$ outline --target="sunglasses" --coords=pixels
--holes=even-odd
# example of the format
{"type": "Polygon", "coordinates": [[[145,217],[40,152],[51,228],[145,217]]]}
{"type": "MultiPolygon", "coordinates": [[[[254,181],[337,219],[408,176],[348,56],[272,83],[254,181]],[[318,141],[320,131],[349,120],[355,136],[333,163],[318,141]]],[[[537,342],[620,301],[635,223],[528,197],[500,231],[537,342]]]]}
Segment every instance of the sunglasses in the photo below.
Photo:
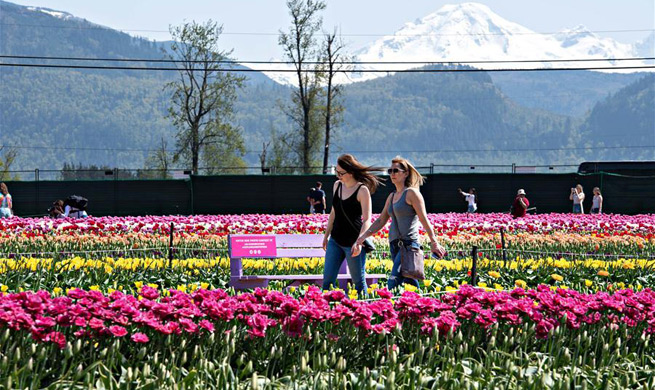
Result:
{"type": "Polygon", "coordinates": [[[337,177],[341,177],[348,173],[349,172],[343,171],[335,170],[336,174],[337,177]]]}
{"type": "Polygon", "coordinates": [[[394,174],[401,172],[405,172],[405,170],[397,168],[390,168],[386,170],[389,175],[394,174]]]}

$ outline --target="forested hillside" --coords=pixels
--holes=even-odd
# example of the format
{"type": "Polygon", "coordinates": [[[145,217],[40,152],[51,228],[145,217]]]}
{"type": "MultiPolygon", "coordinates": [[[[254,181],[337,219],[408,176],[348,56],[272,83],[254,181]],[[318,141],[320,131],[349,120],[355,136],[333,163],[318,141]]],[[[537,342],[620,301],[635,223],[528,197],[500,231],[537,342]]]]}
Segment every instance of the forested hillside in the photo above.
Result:
{"type": "MultiPolygon", "coordinates": [[[[633,148],[604,150],[575,148],[626,145],[653,145],[655,118],[653,114],[653,76],[567,72],[490,74],[483,72],[467,73],[404,73],[344,86],[344,122],[336,129],[331,150],[336,155],[345,151],[354,152],[367,162],[381,164],[397,154],[406,155],[419,165],[439,164],[573,164],[600,156],[607,158],[655,158],[650,151],[633,148]]],[[[166,116],[170,93],[163,86],[176,76],[175,72],[110,70],[48,69],[3,66],[0,70],[0,131],[3,145],[13,145],[18,153],[14,169],[61,169],[65,163],[130,168],[142,168],[149,151],[158,147],[163,136],[173,148],[174,129],[166,116]]],[[[101,58],[162,58],[163,45],[137,38],[72,17],[58,17],[0,1],[0,50],[3,54],[101,58]]],[[[248,165],[259,166],[258,153],[273,134],[281,135],[293,129],[281,107],[290,101],[291,88],[274,83],[261,73],[247,72],[249,80],[240,92],[236,106],[236,122],[242,129],[248,152],[245,157],[248,165]]],[[[4,62],[31,63],[28,59],[9,59],[4,62]]]]}

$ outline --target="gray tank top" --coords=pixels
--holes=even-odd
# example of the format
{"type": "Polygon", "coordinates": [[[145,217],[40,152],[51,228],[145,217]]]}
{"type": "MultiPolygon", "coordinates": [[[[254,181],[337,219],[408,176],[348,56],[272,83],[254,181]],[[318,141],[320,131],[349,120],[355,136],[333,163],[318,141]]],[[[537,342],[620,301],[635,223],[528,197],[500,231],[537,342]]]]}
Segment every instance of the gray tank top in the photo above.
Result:
{"type": "Polygon", "coordinates": [[[419,222],[418,217],[413,207],[406,203],[406,199],[407,189],[405,189],[400,198],[396,203],[393,203],[393,196],[388,209],[388,213],[394,220],[394,213],[397,220],[397,222],[392,221],[390,225],[389,234],[389,240],[392,241],[401,237],[405,240],[417,241],[419,233],[419,222]],[[400,232],[397,231],[399,227],[400,232]],[[396,222],[398,227],[396,227],[396,222]]]}

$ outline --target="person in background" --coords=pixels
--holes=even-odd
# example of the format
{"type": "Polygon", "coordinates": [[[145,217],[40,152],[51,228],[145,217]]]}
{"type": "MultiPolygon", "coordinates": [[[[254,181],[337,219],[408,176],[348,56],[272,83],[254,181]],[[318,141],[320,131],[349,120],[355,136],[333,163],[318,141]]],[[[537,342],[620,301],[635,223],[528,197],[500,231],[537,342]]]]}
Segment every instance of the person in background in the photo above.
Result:
{"type": "Polygon", "coordinates": [[[603,202],[603,197],[598,187],[593,188],[593,193],[594,195],[592,201],[592,206],[590,212],[592,214],[602,214],[603,202]]]}
{"type": "Polygon", "coordinates": [[[583,204],[584,198],[585,200],[585,195],[583,191],[583,187],[579,184],[575,188],[571,188],[571,191],[569,199],[573,201],[573,213],[578,214],[584,214],[583,204]]]}
{"type": "Polygon", "coordinates": [[[326,206],[326,202],[325,193],[322,189],[322,185],[321,181],[316,183],[316,188],[310,193],[310,197],[313,202],[314,213],[321,214],[325,213],[326,206]]]}
{"type": "Polygon", "coordinates": [[[309,214],[313,214],[314,212],[314,202],[312,198],[312,195],[315,190],[315,188],[311,187],[308,195],[306,198],[307,201],[310,205],[309,214]]]}
{"type": "Polygon", "coordinates": [[[0,183],[0,218],[9,218],[13,216],[13,207],[12,198],[8,191],[8,186],[4,183],[0,183]]]}
{"type": "Polygon", "coordinates": [[[52,203],[54,204],[48,209],[49,216],[53,218],[58,219],[66,218],[64,215],[64,201],[62,200],[58,200],[52,203]]]}
{"type": "Polygon", "coordinates": [[[78,209],[69,205],[66,205],[64,209],[64,217],[77,218],[88,218],[88,215],[86,211],[78,209]]]}
{"type": "Polygon", "coordinates": [[[520,218],[525,216],[530,203],[526,196],[525,189],[519,189],[515,198],[513,204],[511,208],[511,213],[514,218],[520,218]]]}
{"type": "Polygon", "coordinates": [[[63,201],[64,205],[64,217],[77,218],[88,218],[88,215],[85,209],[87,200],[78,196],[74,195],[63,201]],[[81,199],[84,201],[83,206],[81,206],[77,199],[81,199]]]}
{"type": "Polygon", "coordinates": [[[323,279],[323,289],[327,290],[336,284],[338,273],[342,263],[346,260],[351,277],[359,296],[363,297],[367,295],[366,274],[366,253],[363,249],[363,242],[357,242],[358,238],[370,225],[372,211],[371,194],[375,192],[381,182],[373,173],[382,169],[363,165],[353,156],[345,153],[338,158],[335,171],[338,180],[334,183],[332,206],[324,236],[323,248],[326,252],[323,279]]]}
{"type": "Polygon", "coordinates": [[[419,237],[419,223],[422,225],[431,243],[431,252],[440,259],[446,255],[446,250],[440,245],[428,220],[424,199],[419,189],[425,180],[411,163],[402,157],[396,157],[391,162],[391,166],[387,171],[396,190],[390,194],[379,217],[357,240],[356,244],[361,245],[364,240],[383,228],[392,215],[396,215],[389,229],[389,241],[391,256],[393,263],[388,283],[388,289],[393,289],[404,284],[408,284],[418,287],[420,283],[415,279],[403,277],[401,273],[401,263],[400,246],[410,246],[414,248],[420,248],[419,237]]]}
{"type": "Polygon", "coordinates": [[[477,196],[475,188],[470,188],[468,193],[462,191],[461,188],[458,188],[458,192],[463,196],[468,203],[468,207],[467,212],[470,213],[475,213],[477,210],[477,196]]]}

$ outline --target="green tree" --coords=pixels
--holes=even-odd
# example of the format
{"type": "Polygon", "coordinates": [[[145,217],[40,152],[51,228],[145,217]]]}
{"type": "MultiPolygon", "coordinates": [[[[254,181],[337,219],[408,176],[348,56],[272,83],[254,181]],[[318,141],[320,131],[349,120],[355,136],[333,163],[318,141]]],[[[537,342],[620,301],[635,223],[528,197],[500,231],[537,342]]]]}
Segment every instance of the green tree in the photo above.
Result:
{"type": "Polygon", "coordinates": [[[221,51],[218,47],[218,41],[222,31],[222,26],[218,26],[216,22],[210,20],[204,24],[193,22],[170,28],[172,39],[169,57],[179,62],[179,80],[168,83],[167,87],[173,91],[169,115],[177,129],[177,148],[173,161],[184,161],[191,164],[192,172],[197,175],[201,156],[207,165],[219,161],[229,161],[233,164],[238,164],[245,151],[243,147],[239,148],[243,143],[241,130],[233,125],[234,107],[238,89],[243,87],[245,77],[223,70],[223,62],[229,59],[230,51],[221,51]],[[217,152],[223,154],[219,156],[213,155],[217,152]]]}
{"type": "Polygon", "coordinates": [[[279,135],[275,127],[271,126],[270,133],[270,138],[272,141],[272,148],[269,150],[270,142],[265,144],[264,152],[260,156],[260,163],[262,158],[265,160],[263,165],[270,168],[272,173],[282,174],[285,173],[293,173],[296,169],[288,167],[295,165],[296,160],[289,156],[288,150],[290,149],[289,144],[285,136],[279,136],[279,135]]]}
{"type": "Polygon", "coordinates": [[[321,138],[321,116],[315,113],[319,110],[321,89],[320,84],[320,73],[313,64],[320,58],[315,35],[321,29],[322,21],[318,13],[326,8],[326,3],[321,0],[287,0],[287,6],[293,22],[287,33],[281,31],[278,42],[283,49],[287,58],[293,63],[298,83],[297,87],[293,92],[291,106],[285,111],[297,127],[297,131],[292,131],[287,140],[292,152],[296,153],[303,172],[310,173],[312,165],[316,163],[320,150],[321,138]]]}
{"type": "Polygon", "coordinates": [[[5,148],[3,145],[0,149],[0,152],[3,152],[2,156],[0,159],[0,181],[19,180],[19,176],[17,175],[11,176],[10,170],[15,160],[18,152],[14,149],[5,148]]]}
{"type": "Polygon", "coordinates": [[[245,144],[238,128],[226,124],[222,124],[216,133],[220,135],[220,141],[216,142],[208,142],[204,148],[202,157],[206,165],[204,172],[207,174],[245,174],[247,166],[245,162],[240,156],[244,155],[246,151],[245,144]]]}
{"type": "Polygon", "coordinates": [[[145,163],[145,169],[137,172],[137,177],[145,179],[166,179],[170,178],[169,169],[171,169],[171,157],[169,154],[168,143],[164,137],[161,137],[159,146],[154,150],[149,153],[145,163]]]}
{"type": "Polygon", "coordinates": [[[76,167],[74,163],[64,163],[63,167],[60,173],[62,180],[97,180],[120,179],[133,179],[134,175],[128,170],[115,169],[107,165],[97,166],[93,164],[85,165],[79,162],[76,167]]]}

